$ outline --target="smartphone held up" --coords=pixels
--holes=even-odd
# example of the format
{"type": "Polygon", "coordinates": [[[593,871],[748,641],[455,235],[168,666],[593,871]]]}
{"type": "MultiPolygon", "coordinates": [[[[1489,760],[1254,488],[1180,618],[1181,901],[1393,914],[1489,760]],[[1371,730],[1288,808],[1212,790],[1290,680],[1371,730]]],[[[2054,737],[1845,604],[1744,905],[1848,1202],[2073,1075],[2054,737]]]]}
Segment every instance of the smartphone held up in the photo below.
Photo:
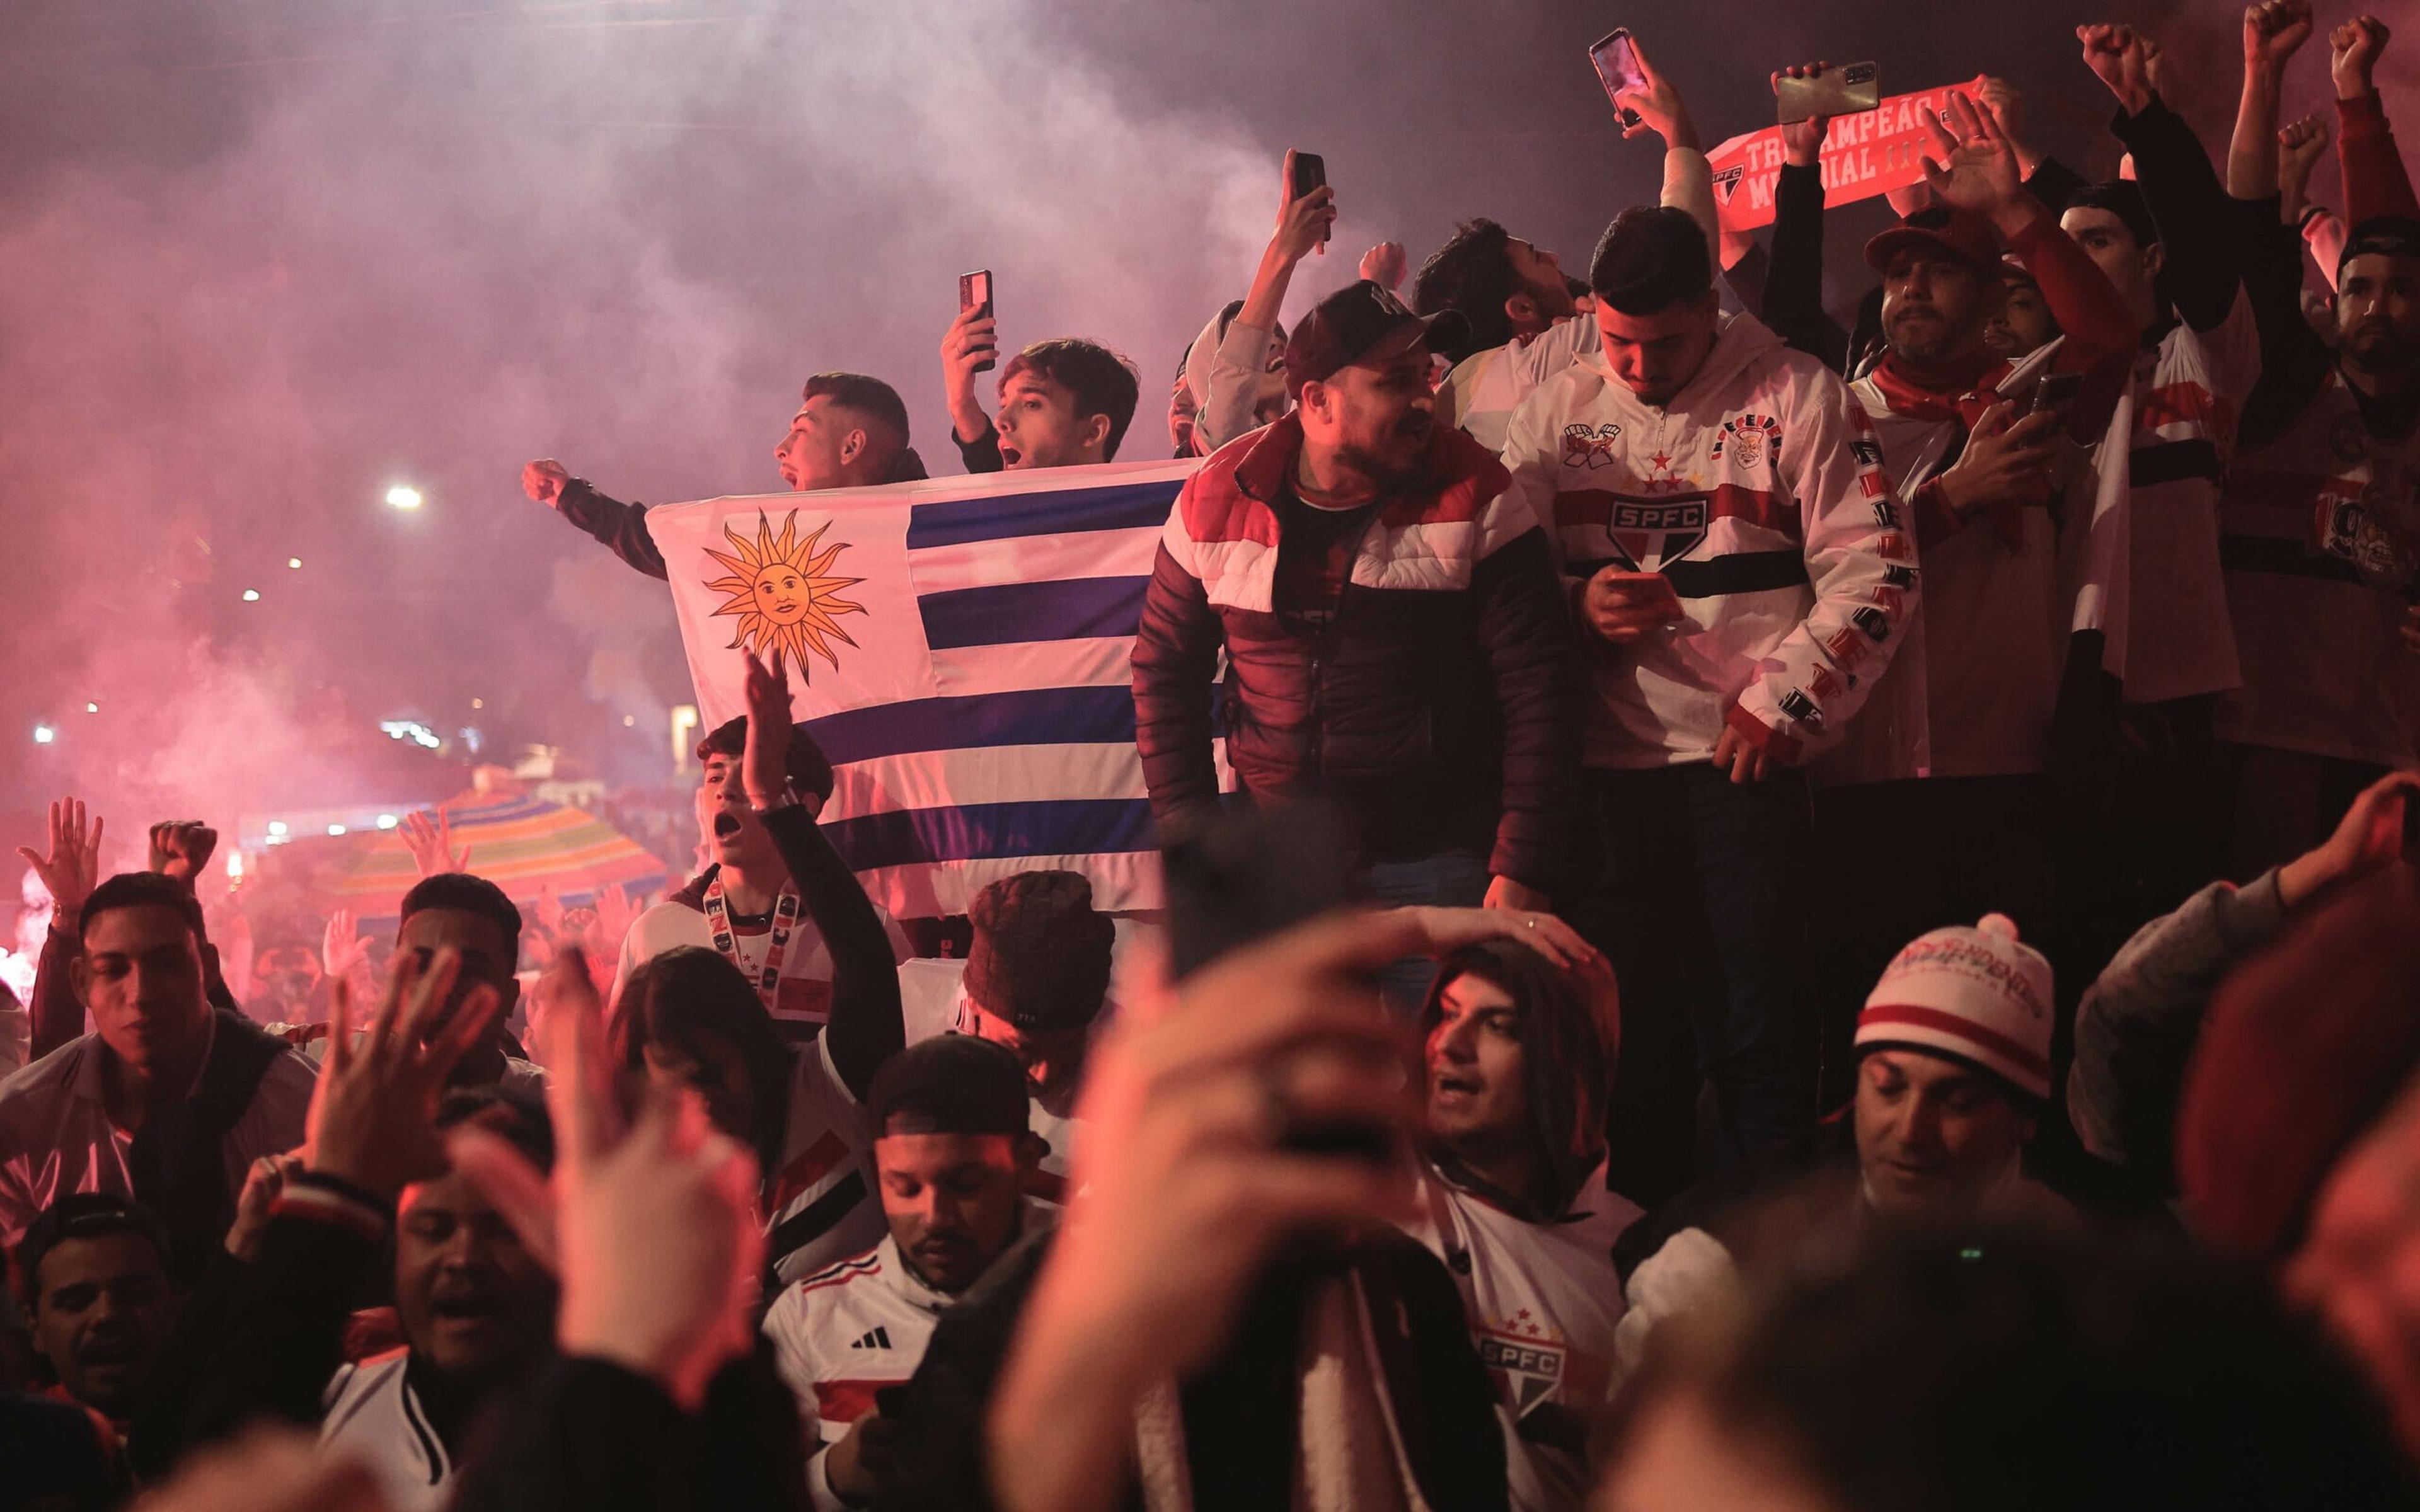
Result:
{"type": "MultiPolygon", "coordinates": [[[[1289,205],[1295,203],[1327,184],[1323,155],[1293,149],[1288,152],[1286,162],[1286,193],[1289,205]]],[[[1323,253],[1328,239],[1326,232],[1323,230],[1320,240],[1323,253]]]]}
{"type": "Polygon", "coordinates": [[[1778,120],[1787,125],[1817,116],[1833,117],[1874,110],[1880,103],[1878,64],[1869,61],[1777,76],[1775,82],[1778,120]]]}
{"type": "MultiPolygon", "coordinates": [[[[979,310],[985,316],[993,315],[992,273],[988,270],[961,273],[959,281],[959,301],[961,313],[979,310]]],[[[971,369],[975,372],[992,371],[996,365],[996,358],[987,356],[971,369]]]]}
{"type": "Polygon", "coordinates": [[[1627,28],[1619,26],[1590,47],[1590,59],[1610,100],[1615,104],[1621,125],[1626,129],[1637,126],[1642,118],[1637,111],[1621,104],[1620,97],[1624,91],[1645,88],[1647,80],[1627,28]]]}

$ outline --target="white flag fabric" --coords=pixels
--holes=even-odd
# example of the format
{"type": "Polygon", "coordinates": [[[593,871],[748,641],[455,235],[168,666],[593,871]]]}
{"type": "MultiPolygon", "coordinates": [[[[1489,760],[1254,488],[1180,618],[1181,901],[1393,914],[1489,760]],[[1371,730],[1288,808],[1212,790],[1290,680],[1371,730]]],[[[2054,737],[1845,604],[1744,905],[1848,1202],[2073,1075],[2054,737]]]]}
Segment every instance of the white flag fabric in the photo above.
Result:
{"type": "Polygon", "coordinates": [[[876,902],[899,918],[959,914],[986,882],[1025,870],[1065,868],[1089,875],[1101,909],[1148,909],[1161,904],[1155,839],[1135,737],[1129,655],[1158,540],[1180,486],[1199,463],[1186,460],[985,474],[828,492],[721,499],[649,510],[648,528],[665,561],[705,729],[743,714],[741,648],[788,653],[795,710],[834,765],[837,785],[823,825],[876,902]]]}

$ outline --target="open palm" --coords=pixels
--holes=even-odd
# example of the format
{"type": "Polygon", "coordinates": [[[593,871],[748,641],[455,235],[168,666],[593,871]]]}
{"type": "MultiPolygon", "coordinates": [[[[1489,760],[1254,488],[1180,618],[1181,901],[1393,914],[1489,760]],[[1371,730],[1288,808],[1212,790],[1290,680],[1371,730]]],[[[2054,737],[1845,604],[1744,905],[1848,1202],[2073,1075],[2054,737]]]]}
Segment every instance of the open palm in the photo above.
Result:
{"type": "Polygon", "coordinates": [[[1951,93],[1945,116],[1924,111],[1929,145],[1922,162],[1927,181],[1941,203],[1986,215],[2013,202],[2023,193],[2023,174],[2011,142],[1992,109],[1960,91],[1951,93]]]}

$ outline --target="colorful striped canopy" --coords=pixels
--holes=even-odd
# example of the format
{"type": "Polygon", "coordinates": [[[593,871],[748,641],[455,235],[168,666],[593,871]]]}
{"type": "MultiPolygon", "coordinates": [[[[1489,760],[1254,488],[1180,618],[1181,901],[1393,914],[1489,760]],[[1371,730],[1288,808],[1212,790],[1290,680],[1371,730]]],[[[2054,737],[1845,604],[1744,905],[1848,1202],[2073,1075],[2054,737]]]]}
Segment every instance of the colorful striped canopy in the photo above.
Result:
{"type": "MultiPolygon", "coordinates": [[[[517,904],[529,905],[550,883],[566,908],[590,903],[600,889],[617,884],[632,896],[664,887],[668,875],[662,861],[601,820],[578,809],[519,795],[503,796],[468,795],[444,807],[455,851],[468,851],[468,870],[500,886],[517,904]]],[[[404,894],[420,879],[416,864],[398,831],[355,832],[360,844],[318,873],[319,887],[332,903],[350,907],[363,921],[397,918],[404,894]]]]}

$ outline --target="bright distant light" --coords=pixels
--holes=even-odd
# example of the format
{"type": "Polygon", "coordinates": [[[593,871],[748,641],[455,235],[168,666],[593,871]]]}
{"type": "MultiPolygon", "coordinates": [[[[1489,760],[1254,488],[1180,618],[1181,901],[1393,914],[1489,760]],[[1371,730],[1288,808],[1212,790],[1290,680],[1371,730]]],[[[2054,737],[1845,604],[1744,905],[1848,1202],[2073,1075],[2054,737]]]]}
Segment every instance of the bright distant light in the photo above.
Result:
{"type": "Polygon", "coordinates": [[[267,826],[267,832],[270,836],[281,838],[286,837],[288,833],[288,826],[284,821],[271,821],[267,826]]]}
{"type": "Polygon", "coordinates": [[[86,707],[87,714],[97,714],[101,708],[97,702],[87,702],[86,707]]]}
{"type": "Polygon", "coordinates": [[[625,727],[634,727],[636,722],[635,716],[626,715],[622,722],[625,727]]]}
{"type": "Polygon", "coordinates": [[[347,826],[340,824],[332,824],[327,826],[327,834],[333,837],[341,836],[347,834],[347,826]]]}
{"type": "Polygon", "coordinates": [[[424,501],[422,493],[416,488],[404,485],[396,485],[389,488],[385,495],[385,501],[394,508],[407,511],[419,509],[424,501]]]}
{"type": "Polygon", "coordinates": [[[240,596],[243,602],[257,602],[262,596],[256,589],[245,589],[240,596]]]}
{"type": "Polygon", "coordinates": [[[37,724],[33,731],[33,739],[37,745],[47,745],[53,743],[55,738],[55,729],[46,724],[37,724]]]}
{"type": "Polygon", "coordinates": [[[484,700],[480,698],[473,698],[471,702],[471,707],[474,710],[480,710],[484,708],[484,700]]]}
{"type": "Polygon", "coordinates": [[[289,569],[300,570],[302,565],[302,561],[298,557],[290,557],[287,563],[289,569]]]}
{"type": "Polygon", "coordinates": [[[225,863],[225,872],[231,882],[240,882],[244,872],[244,865],[242,854],[240,850],[231,850],[227,856],[225,863]]]}
{"type": "Polygon", "coordinates": [[[395,813],[383,813],[378,816],[376,823],[378,828],[383,831],[398,828],[399,819],[395,813]]]}

